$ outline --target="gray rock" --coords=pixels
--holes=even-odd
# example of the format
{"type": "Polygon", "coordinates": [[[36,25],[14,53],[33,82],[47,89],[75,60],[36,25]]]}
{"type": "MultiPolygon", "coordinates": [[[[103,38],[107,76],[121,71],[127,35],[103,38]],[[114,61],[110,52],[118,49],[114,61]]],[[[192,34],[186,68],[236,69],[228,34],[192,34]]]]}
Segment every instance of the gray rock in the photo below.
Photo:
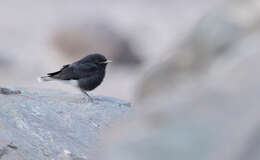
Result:
{"type": "MultiPolygon", "coordinates": [[[[102,129],[107,128],[112,122],[123,118],[130,109],[130,103],[118,99],[100,96],[94,96],[94,103],[89,103],[81,99],[85,96],[78,94],[78,95],[52,90],[44,90],[19,88],[15,90],[21,91],[21,94],[9,95],[0,95],[0,159],[7,160],[15,159],[16,160],[36,160],[56,159],[61,160],[70,159],[74,160],[87,159],[89,150],[94,146],[97,141],[102,129]]],[[[4,90],[13,90],[7,87],[6,86],[4,90]]]]}
{"type": "Polygon", "coordinates": [[[228,2],[227,2],[222,6],[210,12],[201,19],[188,37],[182,41],[177,48],[169,49],[171,56],[166,61],[162,62],[149,70],[145,75],[138,90],[138,95],[137,97],[139,101],[143,101],[150,96],[155,96],[166,90],[171,90],[190,82],[195,81],[209,71],[212,65],[218,61],[222,61],[226,57],[232,56],[235,52],[229,51],[242,40],[255,32],[259,31],[260,17],[258,13],[259,9],[259,3],[255,0],[241,0],[239,1],[233,0],[228,2]],[[241,10],[237,9],[241,7],[241,10]]]}
{"type": "Polygon", "coordinates": [[[180,89],[170,92],[161,93],[161,95],[150,99],[139,106],[137,111],[133,116],[106,133],[102,145],[105,149],[97,154],[101,157],[94,157],[93,160],[122,160],[156,160],[160,159],[167,160],[218,160],[222,159],[233,160],[260,160],[259,148],[260,144],[259,128],[260,116],[259,100],[260,90],[260,71],[259,69],[260,49],[257,44],[260,40],[260,33],[256,36],[251,36],[248,40],[241,42],[234,51],[237,55],[212,66],[208,74],[196,82],[196,86],[188,83],[180,89]],[[249,48],[252,49],[250,53],[245,54],[249,48]]]}
{"type": "Polygon", "coordinates": [[[258,0],[237,0],[225,5],[206,16],[208,20],[203,19],[188,39],[181,48],[183,52],[177,52],[176,56],[172,56],[170,60],[160,66],[157,66],[158,70],[153,70],[152,76],[147,78],[144,82],[144,87],[148,87],[144,94],[144,98],[141,103],[137,104],[137,109],[134,115],[105,134],[103,143],[104,149],[99,155],[92,160],[157,160],[159,159],[166,160],[260,160],[259,148],[260,146],[259,125],[260,119],[259,115],[260,111],[259,105],[260,85],[260,53],[259,43],[260,41],[260,31],[259,26],[260,18],[259,14],[260,4],[258,0]]]}
{"type": "Polygon", "coordinates": [[[2,87],[0,85],[0,94],[6,95],[17,94],[21,94],[21,91],[20,90],[16,90],[8,88],[2,87]]]}

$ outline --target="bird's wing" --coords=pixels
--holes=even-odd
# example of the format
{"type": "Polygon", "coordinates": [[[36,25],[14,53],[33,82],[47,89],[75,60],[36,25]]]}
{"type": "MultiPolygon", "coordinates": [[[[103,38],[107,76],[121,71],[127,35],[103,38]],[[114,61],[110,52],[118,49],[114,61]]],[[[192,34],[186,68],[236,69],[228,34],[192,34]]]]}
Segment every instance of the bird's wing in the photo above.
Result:
{"type": "Polygon", "coordinates": [[[78,77],[80,78],[84,78],[92,76],[95,72],[98,72],[98,68],[96,64],[92,63],[81,63],[74,66],[74,73],[80,76],[78,77]]]}
{"type": "Polygon", "coordinates": [[[57,75],[58,74],[63,70],[68,67],[69,67],[69,64],[65,65],[60,69],[61,70],[54,72],[46,74],[51,77],[57,75]]]}
{"type": "Polygon", "coordinates": [[[63,80],[77,80],[81,78],[91,76],[91,74],[97,71],[97,66],[94,64],[87,63],[83,64],[74,64],[62,66],[64,67],[59,71],[53,73],[49,73],[48,75],[53,78],[63,80]]]}

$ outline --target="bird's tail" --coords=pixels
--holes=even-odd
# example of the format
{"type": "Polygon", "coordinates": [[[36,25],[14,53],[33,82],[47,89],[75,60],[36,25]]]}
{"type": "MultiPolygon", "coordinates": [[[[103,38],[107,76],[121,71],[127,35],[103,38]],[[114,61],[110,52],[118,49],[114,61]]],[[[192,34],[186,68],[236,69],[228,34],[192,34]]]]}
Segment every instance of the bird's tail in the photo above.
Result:
{"type": "Polygon", "coordinates": [[[38,82],[45,82],[54,80],[55,79],[49,76],[43,76],[38,78],[38,82]]]}

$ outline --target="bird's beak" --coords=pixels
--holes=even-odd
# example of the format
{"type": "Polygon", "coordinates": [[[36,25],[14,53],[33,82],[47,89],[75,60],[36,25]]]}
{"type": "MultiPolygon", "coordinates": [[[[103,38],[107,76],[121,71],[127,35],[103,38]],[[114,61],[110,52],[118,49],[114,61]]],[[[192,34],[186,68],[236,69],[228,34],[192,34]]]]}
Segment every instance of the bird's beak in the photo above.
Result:
{"type": "Polygon", "coordinates": [[[101,64],[105,64],[110,63],[113,61],[111,60],[107,60],[103,62],[100,62],[101,64]]]}

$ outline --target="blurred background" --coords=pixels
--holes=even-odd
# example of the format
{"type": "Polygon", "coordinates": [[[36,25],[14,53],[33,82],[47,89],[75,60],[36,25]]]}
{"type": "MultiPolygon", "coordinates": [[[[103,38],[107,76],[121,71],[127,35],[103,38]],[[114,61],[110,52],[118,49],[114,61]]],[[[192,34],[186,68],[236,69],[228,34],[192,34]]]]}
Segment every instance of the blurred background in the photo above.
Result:
{"type": "Polygon", "coordinates": [[[73,62],[90,53],[98,52],[103,53],[114,62],[107,69],[107,74],[103,84],[93,91],[93,95],[101,94],[128,100],[134,104],[135,111],[128,119],[105,132],[102,143],[104,149],[100,155],[92,159],[125,160],[144,160],[169,159],[188,160],[192,159],[205,160],[223,159],[232,160],[260,160],[260,111],[259,107],[260,83],[259,59],[260,27],[260,0],[199,0],[195,1],[187,0],[129,0],[123,1],[113,0],[109,1],[71,0],[47,0],[43,1],[27,0],[8,0],[0,2],[0,83],[15,86],[60,89],[78,93],[75,88],[54,82],[39,84],[36,80],[38,76],[57,70],[63,65],[73,62]]]}

